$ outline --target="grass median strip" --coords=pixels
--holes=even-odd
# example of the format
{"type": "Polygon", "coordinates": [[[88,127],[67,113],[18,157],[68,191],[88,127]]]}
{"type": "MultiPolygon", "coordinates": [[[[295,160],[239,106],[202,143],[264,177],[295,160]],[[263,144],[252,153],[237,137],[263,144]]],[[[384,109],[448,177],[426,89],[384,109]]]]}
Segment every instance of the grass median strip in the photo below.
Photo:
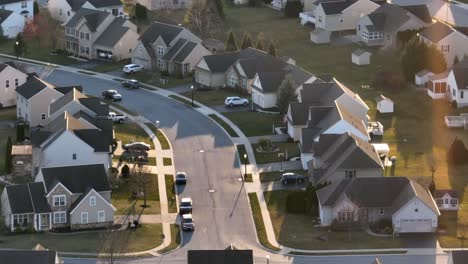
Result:
{"type": "Polygon", "coordinates": [[[153,132],[155,134],[161,145],[161,147],[163,150],[170,149],[170,145],[169,142],[165,136],[154,124],[150,123],[145,123],[153,132]]]}
{"type": "Polygon", "coordinates": [[[169,213],[177,213],[176,195],[175,190],[174,176],[171,174],[166,174],[165,177],[166,189],[168,204],[168,209],[169,213]]]}
{"type": "Polygon", "coordinates": [[[215,114],[210,114],[209,117],[211,118],[226,130],[228,134],[232,137],[238,137],[237,133],[223,120],[215,114]]]}
{"type": "Polygon", "coordinates": [[[170,225],[171,233],[171,243],[161,250],[158,251],[158,253],[164,253],[169,252],[179,247],[181,243],[181,236],[180,232],[181,230],[179,225],[177,224],[172,224],[170,225]]]}
{"type": "Polygon", "coordinates": [[[237,147],[236,148],[241,162],[241,164],[246,164],[244,163],[250,164],[248,156],[248,154],[245,159],[244,156],[246,153],[247,155],[246,149],[244,144],[239,144],[235,146],[237,147]]]}
{"type": "Polygon", "coordinates": [[[125,114],[133,116],[138,116],[139,114],[135,112],[130,110],[119,104],[114,102],[110,102],[110,105],[124,112],[125,112],[125,114]]]}
{"type": "Polygon", "coordinates": [[[84,71],[79,70],[78,72],[83,74],[90,75],[90,76],[97,75],[97,74],[92,72],[84,71]]]}
{"type": "Polygon", "coordinates": [[[170,158],[164,157],[163,160],[163,166],[171,166],[172,164],[172,159],[170,158]]]}
{"type": "Polygon", "coordinates": [[[196,108],[200,107],[194,102],[193,107],[191,101],[188,100],[179,96],[175,95],[169,95],[169,97],[178,101],[190,107],[196,108]]]}
{"type": "Polygon", "coordinates": [[[280,249],[270,244],[268,240],[262,216],[260,206],[257,195],[256,193],[249,193],[248,196],[249,196],[250,204],[253,216],[256,229],[259,242],[265,247],[271,250],[276,251],[280,250],[280,249]]]}

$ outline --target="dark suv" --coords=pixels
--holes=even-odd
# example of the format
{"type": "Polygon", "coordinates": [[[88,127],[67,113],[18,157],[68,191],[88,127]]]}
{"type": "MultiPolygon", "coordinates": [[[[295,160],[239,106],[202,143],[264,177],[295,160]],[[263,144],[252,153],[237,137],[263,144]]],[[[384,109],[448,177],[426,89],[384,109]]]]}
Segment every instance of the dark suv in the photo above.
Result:
{"type": "Polygon", "coordinates": [[[140,85],[139,81],[135,80],[131,79],[133,80],[125,80],[122,82],[122,86],[128,88],[134,89],[138,89],[140,86],[140,85]]]}
{"type": "Polygon", "coordinates": [[[281,183],[284,184],[288,184],[303,183],[306,181],[306,177],[305,176],[293,173],[284,173],[281,178],[281,183]]]}

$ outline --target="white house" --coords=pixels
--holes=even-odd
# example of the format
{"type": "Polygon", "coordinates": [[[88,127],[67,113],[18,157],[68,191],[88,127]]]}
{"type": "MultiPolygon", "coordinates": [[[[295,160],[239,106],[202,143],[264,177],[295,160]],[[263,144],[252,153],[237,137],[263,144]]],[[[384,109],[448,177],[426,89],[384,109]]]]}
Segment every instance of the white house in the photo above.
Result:
{"type": "Polygon", "coordinates": [[[435,190],[434,194],[434,198],[439,209],[439,210],[444,211],[455,211],[459,210],[459,200],[460,198],[457,191],[453,190],[435,190]]]}
{"type": "Polygon", "coordinates": [[[352,63],[356,64],[357,65],[366,65],[370,64],[370,58],[372,54],[369,52],[362,49],[357,49],[353,51],[351,55],[352,63]]]}
{"type": "Polygon", "coordinates": [[[26,82],[27,76],[26,74],[20,71],[14,67],[14,64],[10,63],[0,63],[0,108],[13,106],[16,105],[16,94],[15,89],[26,82]]]}
{"type": "Polygon", "coordinates": [[[52,17],[60,22],[65,23],[74,16],[79,9],[83,7],[89,9],[98,10],[110,13],[116,16],[120,16],[125,17],[125,13],[123,11],[123,3],[119,0],[57,0],[49,0],[47,7],[52,17]]]}
{"type": "Polygon", "coordinates": [[[8,10],[4,9],[0,9],[0,24],[2,31],[4,37],[7,38],[11,39],[16,37],[19,33],[23,31],[25,24],[25,20],[23,16],[15,12],[8,10]]]}
{"type": "Polygon", "coordinates": [[[450,102],[454,103],[458,108],[468,106],[468,58],[464,58],[462,61],[454,65],[447,78],[447,96],[450,102]]]}
{"type": "Polygon", "coordinates": [[[377,110],[381,113],[393,113],[394,109],[394,102],[390,99],[382,95],[381,95],[377,97],[376,96],[375,100],[377,104],[377,110]]]}
{"type": "Polygon", "coordinates": [[[415,74],[415,84],[419,86],[425,86],[427,89],[427,84],[429,80],[428,77],[432,75],[434,75],[435,74],[431,72],[425,69],[424,69],[415,74]]]}
{"type": "Polygon", "coordinates": [[[11,11],[22,16],[27,20],[29,20],[33,18],[34,14],[33,9],[33,5],[34,1],[32,0],[0,0],[0,9],[3,9],[11,11]]]}
{"type": "Polygon", "coordinates": [[[438,224],[438,217],[440,213],[429,191],[417,183],[405,177],[372,177],[364,178],[346,179],[336,183],[333,183],[317,191],[319,203],[319,213],[322,225],[329,226],[335,220],[339,222],[359,222],[374,223],[383,219],[392,220],[393,233],[430,233],[436,231],[438,224]]]}

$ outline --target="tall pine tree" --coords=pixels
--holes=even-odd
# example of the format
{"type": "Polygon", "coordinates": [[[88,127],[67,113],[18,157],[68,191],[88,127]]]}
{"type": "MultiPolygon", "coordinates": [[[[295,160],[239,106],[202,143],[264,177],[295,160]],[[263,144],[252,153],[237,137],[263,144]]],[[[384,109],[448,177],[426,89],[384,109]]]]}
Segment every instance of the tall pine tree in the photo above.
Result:
{"type": "Polygon", "coordinates": [[[263,32],[261,32],[257,35],[257,39],[256,46],[255,48],[259,50],[264,50],[264,36],[263,32]]]}
{"type": "Polygon", "coordinates": [[[283,80],[278,89],[277,94],[277,105],[279,112],[283,114],[287,112],[289,104],[294,98],[296,85],[293,79],[290,75],[286,75],[285,79],[283,80]]]}
{"type": "Polygon", "coordinates": [[[7,173],[11,173],[12,169],[12,157],[11,153],[12,147],[12,141],[10,137],[8,137],[6,148],[5,159],[5,170],[7,173]]]}
{"type": "Polygon", "coordinates": [[[269,48],[268,53],[269,51],[269,54],[275,57],[277,57],[277,52],[275,44],[274,45],[273,41],[270,41],[269,48]]]}
{"type": "Polygon", "coordinates": [[[245,49],[253,46],[250,34],[246,33],[244,33],[243,40],[242,39],[241,49],[245,49]]]}
{"type": "Polygon", "coordinates": [[[233,31],[230,31],[228,37],[225,47],[225,50],[229,52],[230,51],[238,51],[238,48],[236,39],[235,35],[233,31]]]}

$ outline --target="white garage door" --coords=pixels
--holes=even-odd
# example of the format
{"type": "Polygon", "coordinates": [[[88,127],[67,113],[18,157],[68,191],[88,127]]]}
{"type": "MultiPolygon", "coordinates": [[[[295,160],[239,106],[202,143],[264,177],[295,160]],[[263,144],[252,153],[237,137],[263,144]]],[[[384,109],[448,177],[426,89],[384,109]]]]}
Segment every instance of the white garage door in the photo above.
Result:
{"type": "Polygon", "coordinates": [[[137,57],[133,57],[132,59],[132,63],[142,65],[146,70],[150,70],[151,68],[151,62],[146,59],[137,57]]]}
{"type": "Polygon", "coordinates": [[[402,219],[400,222],[400,228],[398,231],[401,233],[408,233],[427,232],[432,232],[432,220],[430,219],[402,219]]]}

